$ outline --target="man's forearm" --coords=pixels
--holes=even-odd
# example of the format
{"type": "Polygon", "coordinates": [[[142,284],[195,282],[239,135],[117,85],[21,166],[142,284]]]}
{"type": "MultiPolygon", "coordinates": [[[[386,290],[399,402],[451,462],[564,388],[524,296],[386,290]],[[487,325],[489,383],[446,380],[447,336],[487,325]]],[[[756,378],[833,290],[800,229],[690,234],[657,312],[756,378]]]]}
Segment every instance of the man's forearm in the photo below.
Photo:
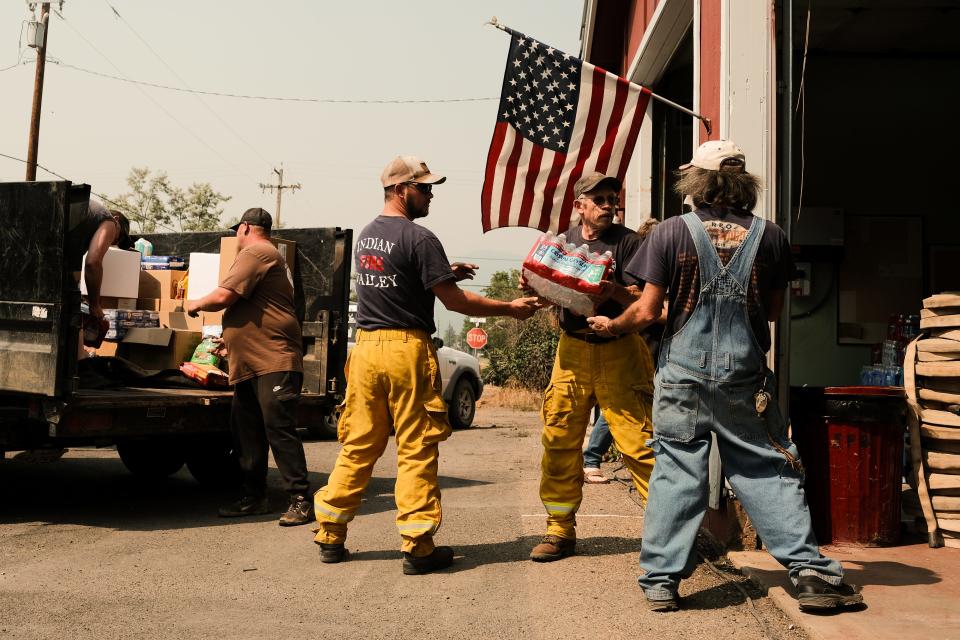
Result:
{"type": "Polygon", "coordinates": [[[629,333],[634,333],[642,330],[657,320],[657,316],[653,316],[646,311],[639,300],[635,300],[622,314],[611,320],[608,326],[610,331],[616,335],[621,335],[629,333]]]}
{"type": "Polygon", "coordinates": [[[103,268],[101,263],[86,262],[84,266],[84,277],[87,293],[88,302],[90,306],[99,308],[101,304],[100,294],[103,276],[103,268]]]}
{"type": "Polygon", "coordinates": [[[510,315],[511,303],[488,298],[466,291],[460,290],[459,295],[455,295],[451,300],[444,301],[444,305],[448,310],[467,315],[484,317],[493,316],[510,315]]]}
{"type": "Polygon", "coordinates": [[[233,302],[224,295],[222,291],[218,288],[209,294],[193,301],[194,308],[199,311],[216,312],[227,308],[233,302]]]}

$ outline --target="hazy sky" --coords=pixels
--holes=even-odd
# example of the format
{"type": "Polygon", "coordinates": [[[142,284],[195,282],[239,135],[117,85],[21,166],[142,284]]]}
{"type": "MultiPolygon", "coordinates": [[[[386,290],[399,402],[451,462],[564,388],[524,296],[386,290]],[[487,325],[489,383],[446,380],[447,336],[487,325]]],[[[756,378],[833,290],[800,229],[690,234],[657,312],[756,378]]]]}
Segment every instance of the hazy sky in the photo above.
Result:
{"type": "MultiPolygon", "coordinates": [[[[527,229],[503,229],[481,234],[479,200],[484,164],[496,117],[497,101],[429,104],[328,104],[203,97],[126,83],[47,63],[38,163],[110,196],[122,193],[130,167],[143,166],[163,170],[180,186],[203,180],[233,198],[226,206],[225,219],[255,205],[275,210],[275,195],[260,192],[259,182],[274,182],[271,168],[283,162],[287,182],[300,182],[303,190],[283,196],[282,219],[285,226],[337,226],[359,230],[383,205],[378,175],[388,160],[399,153],[419,155],[449,180],[437,188],[430,217],[422,222],[439,236],[452,260],[469,258],[483,265],[479,284],[494,270],[518,266],[538,232],[527,229]]],[[[66,63],[108,75],[199,90],[266,96],[357,99],[498,98],[509,41],[507,34],[482,24],[495,14],[502,22],[574,55],[578,54],[583,0],[531,0],[386,2],[272,2],[245,0],[230,2],[99,0],[66,0],[61,19],[52,15],[48,55],[66,63]]],[[[34,72],[32,63],[0,71],[0,153],[25,158],[34,72]]],[[[33,57],[33,49],[18,47],[22,23],[29,15],[24,0],[4,0],[0,5],[0,69],[33,57]]],[[[23,180],[25,165],[0,157],[0,180],[23,180]]],[[[437,308],[439,332],[460,318],[437,308]]],[[[40,169],[38,180],[56,179],[40,169]]]]}

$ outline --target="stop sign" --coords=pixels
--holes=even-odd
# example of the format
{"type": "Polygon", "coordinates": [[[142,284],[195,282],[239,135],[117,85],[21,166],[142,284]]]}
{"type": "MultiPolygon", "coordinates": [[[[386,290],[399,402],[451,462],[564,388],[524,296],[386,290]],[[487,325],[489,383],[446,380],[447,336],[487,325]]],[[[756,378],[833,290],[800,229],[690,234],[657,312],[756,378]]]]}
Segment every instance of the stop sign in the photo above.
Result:
{"type": "Polygon", "coordinates": [[[474,349],[482,349],[487,344],[488,338],[487,334],[483,328],[476,327],[469,330],[466,336],[467,345],[474,349]]]}

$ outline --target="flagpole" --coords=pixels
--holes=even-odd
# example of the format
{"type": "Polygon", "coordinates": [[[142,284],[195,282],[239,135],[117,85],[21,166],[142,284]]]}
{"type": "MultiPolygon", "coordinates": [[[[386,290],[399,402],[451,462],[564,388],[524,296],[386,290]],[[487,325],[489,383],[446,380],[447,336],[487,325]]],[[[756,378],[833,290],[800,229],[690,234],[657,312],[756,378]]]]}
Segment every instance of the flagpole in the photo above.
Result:
{"type": "MultiPolygon", "coordinates": [[[[652,98],[700,120],[705,128],[708,136],[712,134],[712,124],[710,118],[706,117],[687,108],[677,103],[652,92],[648,88],[644,88],[652,98]]],[[[494,15],[491,20],[483,24],[492,26],[511,35],[517,34],[514,30],[498,22],[497,18],[494,15]]]]}

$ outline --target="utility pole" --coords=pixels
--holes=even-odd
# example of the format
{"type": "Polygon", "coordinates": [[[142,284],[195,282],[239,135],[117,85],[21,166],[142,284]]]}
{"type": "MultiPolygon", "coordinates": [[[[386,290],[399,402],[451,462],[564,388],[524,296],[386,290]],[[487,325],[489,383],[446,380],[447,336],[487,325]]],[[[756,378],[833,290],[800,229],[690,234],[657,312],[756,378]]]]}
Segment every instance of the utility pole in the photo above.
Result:
{"type": "Polygon", "coordinates": [[[37,31],[37,38],[36,45],[37,53],[35,79],[27,156],[26,181],[35,181],[36,177],[40,119],[45,67],[49,21],[50,2],[43,2],[41,8],[41,15],[37,31]]]}
{"type": "Polygon", "coordinates": [[[277,185],[260,183],[260,187],[264,192],[276,190],[276,227],[280,226],[282,194],[284,189],[288,189],[294,191],[301,188],[300,183],[288,185],[284,185],[283,181],[284,173],[283,167],[281,162],[280,170],[274,168],[273,171],[278,177],[278,181],[277,185]]]}

